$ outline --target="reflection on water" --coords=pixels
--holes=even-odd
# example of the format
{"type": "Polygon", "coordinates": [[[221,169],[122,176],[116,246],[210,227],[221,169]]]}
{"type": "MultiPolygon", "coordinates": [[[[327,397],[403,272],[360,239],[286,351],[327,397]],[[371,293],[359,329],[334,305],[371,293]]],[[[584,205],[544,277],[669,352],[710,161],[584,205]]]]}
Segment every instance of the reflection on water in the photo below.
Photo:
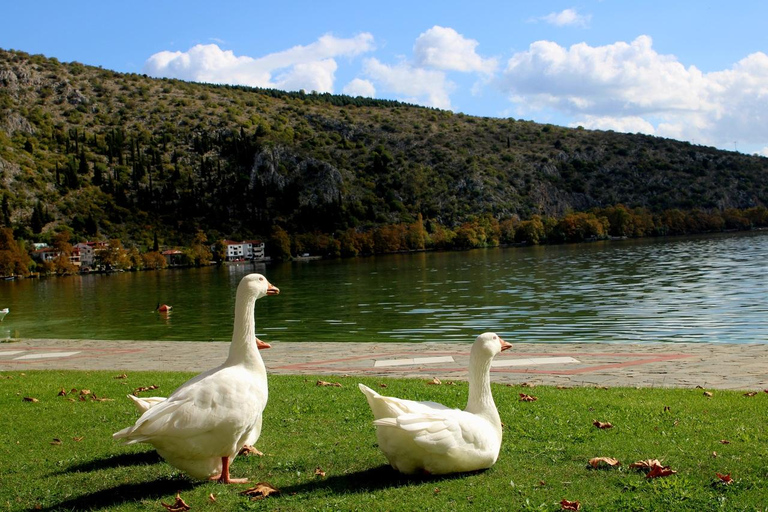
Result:
{"type": "Polygon", "coordinates": [[[263,272],[281,291],[280,296],[264,298],[256,305],[257,331],[266,341],[470,341],[482,331],[493,330],[515,342],[714,342],[739,343],[768,341],[768,280],[764,255],[768,253],[768,232],[687,239],[631,241],[545,247],[498,249],[448,253],[431,253],[263,266],[237,265],[214,268],[18,281],[0,283],[0,306],[12,309],[1,326],[17,336],[53,338],[227,340],[231,335],[234,291],[242,275],[254,271],[263,272]],[[153,311],[158,301],[173,305],[172,315],[163,317],[153,311]]]}

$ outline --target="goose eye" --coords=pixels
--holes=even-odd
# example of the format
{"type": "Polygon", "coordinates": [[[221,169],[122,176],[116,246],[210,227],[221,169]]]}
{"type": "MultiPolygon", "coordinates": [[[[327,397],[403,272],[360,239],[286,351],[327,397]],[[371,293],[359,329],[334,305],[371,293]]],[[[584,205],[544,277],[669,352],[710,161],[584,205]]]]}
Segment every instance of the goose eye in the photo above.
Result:
{"type": "Polygon", "coordinates": [[[260,277],[259,280],[262,281],[265,279],[262,277],[260,277]]]}

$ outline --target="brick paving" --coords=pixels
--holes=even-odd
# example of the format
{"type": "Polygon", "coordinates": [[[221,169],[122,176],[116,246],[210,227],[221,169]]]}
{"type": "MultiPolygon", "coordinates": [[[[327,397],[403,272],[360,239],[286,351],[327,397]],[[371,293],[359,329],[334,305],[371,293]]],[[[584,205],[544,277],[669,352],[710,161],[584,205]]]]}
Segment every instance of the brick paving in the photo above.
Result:
{"type": "MultiPolygon", "coordinates": [[[[504,383],[527,383],[541,385],[632,387],[668,387],[752,390],[768,389],[768,344],[538,344],[514,343],[512,349],[497,356],[492,367],[492,381],[504,383]]],[[[271,349],[261,352],[270,374],[355,375],[453,380],[466,380],[470,343],[390,343],[274,342],[271,349]]],[[[229,342],[181,342],[25,339],[16,342],[0,344],[0,371],[22,371],[28,369],[45,369],[139,371],[202,371],[218,365],[226,358],[229,342]]]]}

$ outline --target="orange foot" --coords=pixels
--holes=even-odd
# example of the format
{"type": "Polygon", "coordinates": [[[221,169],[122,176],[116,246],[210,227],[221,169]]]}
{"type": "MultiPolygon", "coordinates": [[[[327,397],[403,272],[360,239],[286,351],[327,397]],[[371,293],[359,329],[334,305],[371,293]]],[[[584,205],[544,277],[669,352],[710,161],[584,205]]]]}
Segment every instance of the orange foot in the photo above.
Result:
{"type": "Polygon", "coordinates": [[[242,483],[247,483],[249,479],[245,478],[230,478],[229,468],[230,462],[228,455],[222,458],[222,471],[220,475],[215,475],[209,478],[211,480],[215,480],[219,483],[224,484],[229,484],[233,483],[237,484],[242,483]]]}

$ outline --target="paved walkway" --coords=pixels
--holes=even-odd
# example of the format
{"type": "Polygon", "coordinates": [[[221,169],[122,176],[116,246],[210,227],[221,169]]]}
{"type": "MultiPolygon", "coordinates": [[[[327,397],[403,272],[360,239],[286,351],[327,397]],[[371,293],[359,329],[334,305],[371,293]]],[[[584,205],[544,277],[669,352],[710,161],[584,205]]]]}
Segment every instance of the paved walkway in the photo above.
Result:
{"type": "MultiPolygon", "coordinates": [[[[492,369],[492,382],[579,386],[671,387],[752,390],[768,389],[768,344],[531,344],[519,343],[495,358],[492,369]]],[[[271,374],[358,375],[450,380],[466,380],[470,344],[394,343],[274,342],[271,349],[261,352],[271,374]]],[[[218,365],[225,359],[229,343],[217,342],[102,341],[98,340],[49,340],[27,339],[11,343],[0,343],[0,371],[21,371],[29,369],[111,370],[120,371],[160,370],[165,371],[202,371],[218,365]]]]}

